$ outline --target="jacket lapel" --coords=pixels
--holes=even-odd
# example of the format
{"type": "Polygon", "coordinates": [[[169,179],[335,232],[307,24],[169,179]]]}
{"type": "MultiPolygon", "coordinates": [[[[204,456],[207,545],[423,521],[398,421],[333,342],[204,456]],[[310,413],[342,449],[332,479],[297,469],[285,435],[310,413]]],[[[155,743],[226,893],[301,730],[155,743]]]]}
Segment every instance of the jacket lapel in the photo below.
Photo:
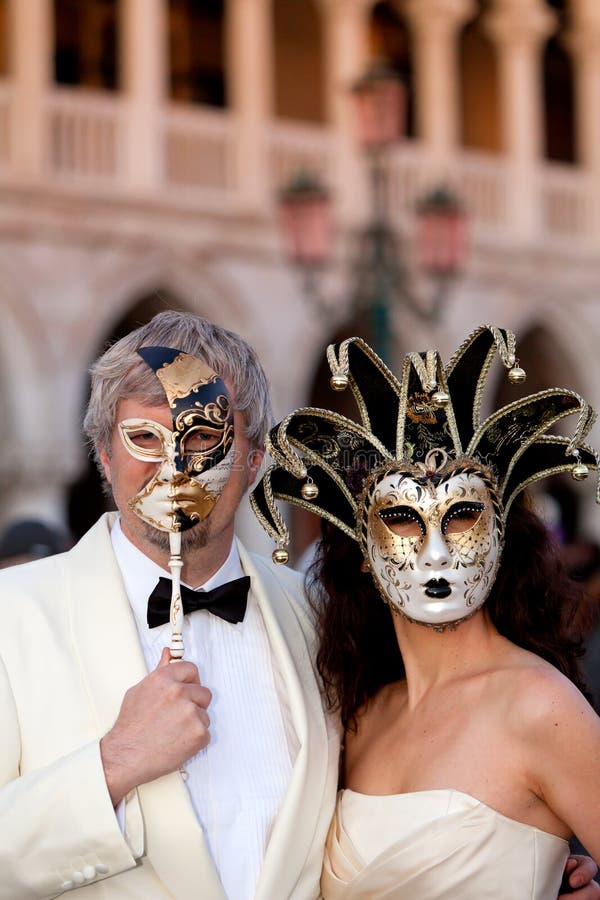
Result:
{"type": "MultiPolygon", "coordinates": [[[[144,678],[147,671],[133,615],[124,592],[121,575],[112,550],[110,530],[116,514],[106,514],[71,551],[71,603],[73,630],[81,656],[81,664],[98,725],[99,736],[105,734],[115,722],[126,690],[144,678]],[[94,578],[92,572],[102,572],[101,578],[94,578]]],[[[137,788],[143,817],[145,856],[172,895],[179,900],[196,900],[200,896],[209,900],[224,900],[224,894],[213,866],[187,791],[179,773],[173,773],[137,788]]]]}
{"type": "Polygon", "coordinates": [[[311,848],[323,802],[328,772],[328,737],[325,717],[312,663],[310,647],[293,609],[299,598],[288,592],[267,568],[259,572],[251,557],[238,542],[243,570],[252,577],[252,590],[261,610],[273,653],[276,657],[284,680],[291,715],[299,746],[290,782],[268,844],[256,891],[256,900],[270,900],[274,897],[290,897],[305,865],[311,848]]]}

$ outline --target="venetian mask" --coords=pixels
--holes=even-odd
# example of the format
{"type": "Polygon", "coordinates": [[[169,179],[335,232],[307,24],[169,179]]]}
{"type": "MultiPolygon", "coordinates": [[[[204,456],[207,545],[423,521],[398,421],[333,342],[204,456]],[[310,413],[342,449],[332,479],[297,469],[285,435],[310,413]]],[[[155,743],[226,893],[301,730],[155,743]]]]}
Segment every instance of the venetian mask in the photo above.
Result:
{"type": "Polygon", "coordinates": [[[411,620],[439,628],[465,619],[481,607],[490,593],[501,555],[501,536],[490,478],[481,467],[459,464],[434,477],[419,472],[416,468],[401,468],[397,463],[379,472],[367,486],[364,497],[362,546],[374,579],[386,602],[411,620]]]}
{"type": "Polygon", "coordinates": [[[155,421],[140,419],[125,419],[118,424],[121,440],[130,454],[141,461],[157,463],[157,470],[148,483],[128,502],[135,513],[146,522],[163,531],[184,531],[208,516],[229,478],[232,469],[234,428],[232,403],[227,389],[220,377],[198,358],[174,349],[161,347],[147,347],[138,351],[144,360],[153,368],[163,387],[172,412],[173,430],[155,421]]]}

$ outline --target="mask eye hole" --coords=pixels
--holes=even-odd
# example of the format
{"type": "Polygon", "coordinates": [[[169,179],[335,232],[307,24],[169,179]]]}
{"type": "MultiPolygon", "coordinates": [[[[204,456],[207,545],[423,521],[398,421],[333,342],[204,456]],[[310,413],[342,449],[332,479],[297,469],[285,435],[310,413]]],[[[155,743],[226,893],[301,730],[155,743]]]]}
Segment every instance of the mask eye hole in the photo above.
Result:
{"type": "Polygon", "coordinates": [[[421,517],[417,511],[409,506],[402,505],[400,506],[388,507],[378,511],[378,515],[387,527],[395,534],[401,537],[413,538],[423,536],[426,532],[426,527],[421,517]]]}
{"type": "Polygon", "coordinates": [[[182,443],[182,450],[184,455],[206,452],[214,448],[220,442],[222,435],[222,430],[213,429],[207,426],[200,426],[188,432],[182,443]]]}
{"type": "Polygon", "coordinates": [[[446,535],[459,534],[467,531],[474,527],[483,512],[486,505],[480,502],[462,501],[452,505],[443,516],[441,526],[442,533],[446,535]]]}
{"type": "Polygon", "coordinates": [[[153,422],[133,419],[129,419],[119,422],[119,431],[124,444],[127,449],[135,458],[152,461],[161,459],[164,454],[164,448],[169,439],[170,432],[158,424],[153,422]]]}
{"type": "Polygon", "coordinates": [[[129,432],[128,437],[131,442],[140,449],[160,451],[162,446],[162,443],[159,435],[152,431],[148,430],[138,430],[140,431],[129,432]]]}

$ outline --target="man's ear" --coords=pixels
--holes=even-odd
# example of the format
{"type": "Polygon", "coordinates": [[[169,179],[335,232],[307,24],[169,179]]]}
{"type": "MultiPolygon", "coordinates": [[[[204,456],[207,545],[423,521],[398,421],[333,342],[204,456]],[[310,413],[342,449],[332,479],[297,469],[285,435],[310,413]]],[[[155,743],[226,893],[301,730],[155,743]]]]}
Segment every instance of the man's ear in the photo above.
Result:
{"type": "Polygon", "coordinates": [[[112,484],[111,478],[110,467],[110,459],[105,449],[103,447],[98,454],[100,462],[104,471],[104,475],[106,480],[108,484],[112,484]]]}
{"type": "Polygon", "coordinates": [[[265,454],[264,449],[255,449],[249,451],[248,458],[248,473],[247,488],[251,487],[255,480],[265,454]]]}

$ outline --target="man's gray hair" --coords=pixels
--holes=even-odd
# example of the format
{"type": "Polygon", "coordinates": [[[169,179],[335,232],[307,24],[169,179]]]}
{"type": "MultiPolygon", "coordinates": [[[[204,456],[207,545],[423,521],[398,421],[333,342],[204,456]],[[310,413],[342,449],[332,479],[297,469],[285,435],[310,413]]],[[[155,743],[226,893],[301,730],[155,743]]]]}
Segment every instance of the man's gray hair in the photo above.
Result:
{"type": "Polygon", "coordinates": [[[273,423],[268,383],[263,369],[254,350],[238,335],[194,314],[172,311],[165,311],[158,314],[148,323],[129,333],[107,349],[91,368],[91,394],[83,425],[84,431],[93,447],[97,462],[102,448],[109,454],[116,418],[118,402],[123,399],[134,398],[147,405],[160,405],[167,401],[161,384],[154,372],[136,352],[142,346],[166,346],[191,354],[203,360],[230,385],[234,395],[234,407],[244,413],[248,439],[252,449],[263,448],[266,433],[273,423]]]}

